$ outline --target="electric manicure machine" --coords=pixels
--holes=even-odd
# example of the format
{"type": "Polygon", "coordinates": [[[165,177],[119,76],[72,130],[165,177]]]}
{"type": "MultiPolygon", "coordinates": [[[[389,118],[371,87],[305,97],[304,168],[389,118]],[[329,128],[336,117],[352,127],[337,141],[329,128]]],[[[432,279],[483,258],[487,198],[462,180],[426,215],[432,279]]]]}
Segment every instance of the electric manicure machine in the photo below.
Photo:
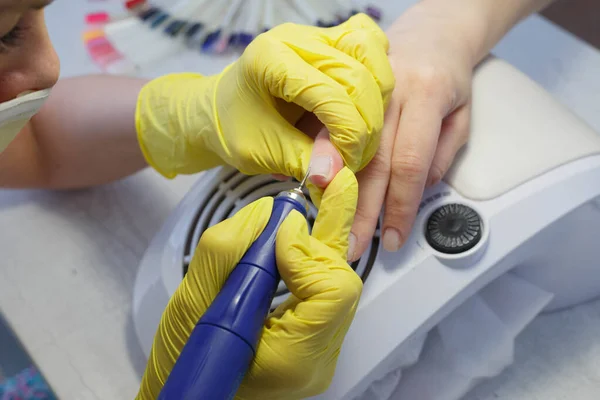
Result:
{"type": "MultiPolygon", "coordinates": [[[[600,136],[530,79],[502,60],[491,58],[480,65],[474,76],[472,121],[470,142],[460,154],[443,182],[425,192],[412,234],[403,248],[398,253],[386,253],[380,247],[378,230],[369,249],[352,266],[364,281],[364,289],[356,315],[344,343],[331,387],[317,399],[348,400],[360,395],[384,372],[392,369],[398,357],[415,337],[426,335],[466,300],[509,271],[524,278],[554,295],[546,311],[572,306],[600,295],[600,248],[598,241],[600,222],[600,136]]],[[[229,168],[217,168],[202,175],[152,241],[141,263],[134,290],[134,324],[142,349],[148,354],[162,313],[185,273],[202,232],[209,227],[231,216],[242,207],[259,198],[293,188],[294,183],[274,181],[270,176],[245,176],[229,168]]],[[[272,309],[281,303],[289,293],[281,282],[275,293],[272,309]]],[[[311,203],[308,215],[309,224],[314,221],[316,210],[311,203]]]]}

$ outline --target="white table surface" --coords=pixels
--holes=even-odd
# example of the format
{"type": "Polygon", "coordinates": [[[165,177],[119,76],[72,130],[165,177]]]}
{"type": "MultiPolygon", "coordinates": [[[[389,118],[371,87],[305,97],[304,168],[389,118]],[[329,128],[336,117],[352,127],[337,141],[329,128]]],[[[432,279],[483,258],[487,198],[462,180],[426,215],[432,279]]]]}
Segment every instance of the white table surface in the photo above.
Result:
{"type": "MultiPolygon", "coordinates": [[[[66,193],[0,190],[0,307],[61,399],[89,400],[96,399],[133,399],[145,361],[135,339],[130,316],[132,287],[138,263],[150,239],[196,178],[187,176],[167,182],[149,169],[128,179],[98,188],[66,193]]],[[[481,386],[468,396],[468,400],[508,399],[513,400],[596,399],[600,390],[600,302],[593,302],[559,314],[539,317],[519,338],[516,347],[515,364],[499,377],[481,386]]],[[[535,15],[517,26],[497,47],[495,53],[511,62],[545,87],[600,132],[600,53],[535,15]]],[[[85,12],[116,6],[119,2],[91,2],[61,0],[47,8],[48,27],[62,62],[62,77],[99,72],[87,57],[80,40],[85,12]]],[[[147,76],[195,68],[204,73],[215,73],[230,60],[197,56],[182,62],[176,60],[143,73],[147,76]]],[[[414,1],[379,0],[379,5],[388,2],[385,25],[414,1]]]]}

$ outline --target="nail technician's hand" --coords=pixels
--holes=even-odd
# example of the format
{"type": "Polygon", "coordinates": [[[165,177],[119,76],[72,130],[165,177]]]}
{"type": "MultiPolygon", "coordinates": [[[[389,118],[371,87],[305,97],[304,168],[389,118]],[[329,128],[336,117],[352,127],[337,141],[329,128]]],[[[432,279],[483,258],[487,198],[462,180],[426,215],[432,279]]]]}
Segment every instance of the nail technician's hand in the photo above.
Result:
{"type": "Polygon", "coordinates": [[[355,247],[349,251],[349,260],[357,259],[366,249],[372,238],[382,206],[386,201],[382,228],[383,246],[387,251],[396,251],[402,246],[410,233],[425,186],[439,182],[448,170],[457,152],[467,141],[469,132],[471,83],[474,60],[460,21],[448,17],[442,9],[428,6],[426,2],[419,3],[400,17],[387,32],[390,42],[390,58],[396,79],[396,87],[387,111],[379,149],[371,163],[357,175],[359,182],[359,198],[356,216],[350,241],[355,247]]]}
{"type": "Polygon", "coordinates": [[[384,107],[394,87],[394,79],[387,55],[388,40],[376,23],[364,14],[358,14],[339,26],[328,28],[283,24],[257,37],[239,59],[217,76],[206,77],[196,74],[175,74],[156,79],[144,87],[140,93],[136,116],[136,125],[140,143],[149,164],[167,177],[196,172],[226,163],[247,174],[282,174],[300,179],[308,168],[314,140],[294,126],[306,112],[314,113],[330,132],[330,140],[341,155],[345,164],[355,171],[365,167],[376,152],[383,123],[384,107]]]}
{"type": "MultiPolygon", "coordinates": [[[[280,274],[292,294],[289,299],[278,307],[266,321],[254,360],[239,389],[236,398],[245,400],[300,399],[323,393],[332,380],[340,348],[354,315],[362,288],[362,281],[346,262],[347,239],[354,216],[358,193],[356,178],[348,168],[343,168],[324,191],[320,210],[310,236],[308,232],[306,220],[295,210],[286,218],[278,232],[276,240],[276,256],[280,274]]],[[[167,306],[158,329],[137,400],[156,399],[178,356],[198,320],[216,296],[232,269],[265,227],[270,216],[273,202],[272,198],[263,198],[245,207],[233,217],[209,229],[202,235],[187,274],[167,306]]]]}

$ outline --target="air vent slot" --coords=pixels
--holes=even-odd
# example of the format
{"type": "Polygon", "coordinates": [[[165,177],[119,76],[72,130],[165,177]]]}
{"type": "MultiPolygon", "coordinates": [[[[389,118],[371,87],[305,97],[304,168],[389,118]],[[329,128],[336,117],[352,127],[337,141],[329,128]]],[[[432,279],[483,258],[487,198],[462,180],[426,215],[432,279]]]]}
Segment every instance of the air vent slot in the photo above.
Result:
{"type": "MultiPolygon", "coordinates": [[[[240,209],[258,199],[267,196],[274,196],[279,192],[297,187],[297,182],[280,182],[267,175],[247,176],[230,169],[224,169],[211,181],[206,183],[206,190],[209,194],[204,202],[198,206],[193,223],[188,233],[186,245],[184,249],[184,255],[183,276],[187,273],[188,266],[196,247],[203,232],[210,227],[232,216],[240,209]]],[[[378,223],[376,232],[371,243],[362,258],[352,263],[351,266],[361,278],[365,282],[377,256],[380,232],[378,223]]],[[[290,295],[284,283],[280,282],[272,305],[273,310],[290,295]]],[[[307,220],[311,230],[317,213],[316,208],[311,202],[307,220]]]]}

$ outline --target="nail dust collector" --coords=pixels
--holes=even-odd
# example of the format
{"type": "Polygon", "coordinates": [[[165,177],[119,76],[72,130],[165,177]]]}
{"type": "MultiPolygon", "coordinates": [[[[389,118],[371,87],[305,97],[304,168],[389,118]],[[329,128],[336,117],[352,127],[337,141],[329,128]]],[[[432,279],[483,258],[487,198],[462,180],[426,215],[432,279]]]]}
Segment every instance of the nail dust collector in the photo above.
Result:
{"type": "MultiPolygon", "coordinates": [[[[399,253],[387,253],[380,248],[379,229],[363,257],[351,265],[364,281],[364,289],[355,318],[344,343],[332,384],[319,399],[351,399],[362,396],[372,384],[394,368],[400,356],[412,346],[415,338],[422,338],[443,322],[461,305],[509,272],[552,294],[552,300],[544,304],[545,312],[571,306],[600,295],[600,247],[598,243],[600,220],[600,136],[528,78],[499,59],[489,58],[477,69],[474,77],[471,137],[468,145],[459,155],[444,182],[425,192],[411,237],[399,253]]],[[[142,261],[134,288],[134,319],[137,336],[147,355],[163,310],[183,277],[202,232],[209,227],[231,216],[242,207],[259,198],[291,188],[294,183],[273,181],[269,176],[245,176],[229,168],[219,168],[203,174],[152,241],[142,261]]],[[[282,283],[273,302],[275,308],[288,294],[282,283]]],[[[312,206],[310,222],[314,220],[316,209],[312,206]]]]}

